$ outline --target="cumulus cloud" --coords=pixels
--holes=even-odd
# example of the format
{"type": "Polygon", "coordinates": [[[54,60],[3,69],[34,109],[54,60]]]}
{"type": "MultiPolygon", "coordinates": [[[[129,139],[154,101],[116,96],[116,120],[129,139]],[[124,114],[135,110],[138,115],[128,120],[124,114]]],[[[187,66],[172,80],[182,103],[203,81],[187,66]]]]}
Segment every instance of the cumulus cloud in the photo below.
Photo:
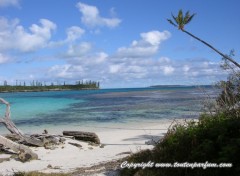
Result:
{"type": "Polygon", "coordinates": [[[158,31],[152,31],[145,33],[141,33],[141,36],[143,40],[151,44],[152,45],[158,45],[163,41],[169,38],[170,37],[170,33],[167,31],[160,32],[158,31]]]}
{"type": "Polygon", "coordinates": [[[142,33],[140,34],[141,38],[140,40],[134,40],[131,45],[130,47],[122,47],[118,49],[116,55],[117,57],[128,58],[144,57],[148,57],[152,56],[158,52],[160,45],[163,41],[168,39],[171,35],[170,32],[166,31],[161,32],[159,31],[148,31],[150,32],[142,33]]]}
{"type": "Polygon", "coordinates": [[[169,66],[165,66],[164,65],[163,70],[164,75],[169,75],[173,73],[175,69],[173,68],[175,67],[169,66]]]}
{"type": "Polygon", "coordinates": [[[160,57],[158,60],[159,63],[170,63],[172,61],[167,57],[160,57]]]}
{"type": "Polygon", "coordinates": [[[206,77],[209,81],[214,80],[218,77],[222,77],[224,74],[219,69],[219,63],[210,62],[208,59],[198,58],[186,59],[179,62],[173,58],[165,57],[156,57],[160,50],[159,49],[163,42],[168,39],[171,35],[168,31],[148,31],[150,32],[140,33],[140,39],[132,41],[129,47],[122,47],[116,50],[111,56],[104,52],[96,52],[90,43],[84,42],[70,45],[67,52],[69,57],[66,60],[67,64],[52,66],[47,73],[49,77],[59,79],[67,79],[71,80],[82,79],[90,79],[100,81],[103,86],[108,87],[115,85],[115,87],[128,87],[130,82],[132,86],[144,85],[147,86],[157,84],[193,84],[192,80],[201,80],[206,77]]]}
{"type": "Polygon", "coordinates": [[[97,52],[99,53],[88,53],[88,54],[77,57],[68,58],[67,60],[67,64],[59,65],[55,65],[48,69],[47,74],[46,72],[46,77],[48,77],[60,79],[86,79],[99,80],[103,77],[107,75],[106,69],[108,62],[106,61],[108,57],[107,53],[101,52],[97,52]]]}
{"type": "Polygon", "coordinates": [[[17,8],[19,5],[19,0],[0,0],[0,7],[16,6],[17,8]]]}
{"type": "Polygon", "coordinates": [[[77,26],[73,26],[67,29],[67,37],[66,41],[71,42],[72,42],[80,38],[81,38],[81,37],[85,32],[85,30],[77,26]]]}
{"type": "Polygon", "coordinates": [[[106,26],[112,28],[116,27],[117,26],[121,23],[121,20],[117,18],[107,18],[101,17],[98,8],[96,6],[92,6],[79,2],[76,6],[82,14],[81,21],[86,25],[92,27],[102,26],[106,26]]]}
{"type": "Polygon", "coordinates": [[[113,55],[109,55],[104,52],[97,52],[95,53],[90,43],[84,42],[77,44],[70,45],[67,52],[68,57],[72,57],[66,60],[68,65],[58,65],[54,66],[49,70],[48,74],[54,76],[58,78],[70,78],[75,79],[86,78],[86,77],[94,79],[105,82],[112,80],[113,81],[118,81],[122,82],[131,81],[139,79],[146,79],[149,77],[157,78],[163,76],[169,76],[175,72],[175,68],[170,58],[165,57],[161,57],[157,60],[155,57],[159,50],[159,48],[163,41],[167,40],[171,34],[167,31],[159,32],[161,31],[148,31],[150,32],[140,33],[140,40],[134,40],[129,47],[122,47],[117,50],[113,55]],[[75,68],[75,72],[72,72],[73,68],[75,68]]]}
{"type": "Polygon", "coordinates": [[[60,78],[61,80],[61,78],[65,79],[72,78],[77,75],[80,76],[78,75],[84,76],[84,70],[82,66],[78,65],[76,66],[68,64],[64,64],[66,65],[55,65],[50,68],[47,73],[48,76],[56,78],[60,78]]]}
{"type": "Polygon", "coordinates": [[[34,51],[40,48],[44,48],[48,43],[51,38],[52,34],[52,31],[56,29],[56,24],[55,24],[49,20],[45,19],[40,19],[39,24],[40,22],[40,25],[34,24],[29,27],[29,30],[24,29],[24,27],[20,25],[19,24],[19,20],[17,19],[11,20],[11,21],[5,18],[1,17],[0,20],[0,50],[7,50],[12,49],[17,50],[23,52],[29,52],[34,51]]]}
{"type": "Polygon", "coordinates": [[[122,66],[121,64],[112,64],[114,65],[109,65],[109,72],[113,74],[118,73],[120,70],[122,66]]]}
{"type": "Polygon", "coordinates": [[[66,29],[66,38],[58,41],[49,41],[48,46],[54,48],[59,47],[65,45],[69,45],[69,49],[72,50],[71,48],[76,47],[72,45],[77,41],[85,34],[85,30],[80,27],[76,26],[72,26],[66,29]]]}
{"type": "Polygon", "coordinates": [[[207,79],[211,82],[215,80],[220,77],[224,77],[224,73],[220,71],[218,63],[210,64],[206,68],[206,61],[202,61],[190,62],[187,60],[180,62],[175,61],[172,59],[166,57],[162,57],[157,59],[153,58],[146,58],[142,60],[132,59],[125,60],[116,64],[110,55],[109,57],[106,53],[97,53],[88,56],[70,59],[66,65],[57,65],[52,67],[48,73],[50,77],[75,80],[78,79],[90,79],[100,81],[104,87],[105,86],[110,87],[114,85],[124,87],[128,87],[130,82],[132,86],[139,82],[147,86],[155,84],[171,84],[171,82],[175,84],[191,84],[195,83],[199,80],[207,79]]]}
{"type": "Polygon", "coordinates": [[[107,61],[108,55],[104,52],[97,52],[95,53],[88,53],[84,55],[77,57],[72,58],[67,60],[68,62],[69,63],[73,65],[81,65],[86,67],[90,67],[94,66],[95,67],[96,65],[96,68],[100,68],[102,63],[104,66],[105,61],[107,61]]]}
{"type": "Polygon", "coordinates": [[[92,48],[92,47],[91,43],[85,42],[83,42],[79,44],[70,44],[67,51],[66,56],[67,57],[79,57],[83,56],[89,52],[92,48]]]}
{"type": "Polygon", "coordinates": [[[223,72],[219,66],[220,63],[216,62],[213,62],[206,59],[196,58],[197,59],[185,60],[180,66],[180,63],[178,69],[178,73],[182,75],[186,78],[197,79],[203,79],[205,76],[205,79],[216,81],[217,78],[221,79],[225,77],[227,74],[227,72],[223,72]]]}

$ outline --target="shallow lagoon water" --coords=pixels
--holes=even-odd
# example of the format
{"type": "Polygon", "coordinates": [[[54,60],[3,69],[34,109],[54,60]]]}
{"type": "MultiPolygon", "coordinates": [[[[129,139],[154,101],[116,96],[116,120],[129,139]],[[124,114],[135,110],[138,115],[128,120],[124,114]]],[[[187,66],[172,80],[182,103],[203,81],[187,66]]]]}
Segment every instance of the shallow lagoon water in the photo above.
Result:
{"type": "MultiPolygon", "coordinates": [[[[201,111],[202,113],[204,101],[208,95],[214,97],[214,92],[212,88],[206,87],[203,92],[201,89],[194,87],[163,87],[159,88],[146,88],[124,89],[108,89],[92,90],[70,91],[35,92],[7,93],[0,93],[0,96],[11,103],[11,117],[18,127],[32,133],[42,131],[47,128],[54,131],[58,130],[75,129],[81,130],[87,128],[101,129],[104,130],[108,127],[119,128],[128,126],[129,128],[134,127],[141,123],[141,124],[148,123],[152,124],[161,122],[161,120],[171,120],[175,118],[197,118],[201,111]]],[[[0,104],[0,108],[1,116],[2,117],[5,111],[5,105],[0,104]]],[[[0,132],[4,132],[4,127],[0,127],[0,132]]]]}

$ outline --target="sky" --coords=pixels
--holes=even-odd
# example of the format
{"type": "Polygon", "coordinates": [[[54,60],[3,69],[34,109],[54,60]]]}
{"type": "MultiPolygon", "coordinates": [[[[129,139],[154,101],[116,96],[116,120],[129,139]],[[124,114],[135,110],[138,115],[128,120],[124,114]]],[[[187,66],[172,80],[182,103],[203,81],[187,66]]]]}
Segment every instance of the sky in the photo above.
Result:
{"type": "Polygon", "coordinates": [[[102,88],[147,87],[153,85],[192,85],[211,84],[226,78],[227,73],[219,68],[222,57],[203,44],[177,29],[168,22],[166,18],[171,18],[171,14],[177,15],[179,8],[196,14],[191,22],[185,26],[186,30],[211,44],[225,54],[229,54],[230,50],[235,49],[234,59],[240,63],[240,15],[239,10],[240,0],[203,0],[199,1],[187,0],[93,0],[0,0],[0,86],[6,80],[13,85],[25,82],[29,84],[32,80],[50,83],[74,83],[78,80],[86,80],[99,81],[102,88]]]}

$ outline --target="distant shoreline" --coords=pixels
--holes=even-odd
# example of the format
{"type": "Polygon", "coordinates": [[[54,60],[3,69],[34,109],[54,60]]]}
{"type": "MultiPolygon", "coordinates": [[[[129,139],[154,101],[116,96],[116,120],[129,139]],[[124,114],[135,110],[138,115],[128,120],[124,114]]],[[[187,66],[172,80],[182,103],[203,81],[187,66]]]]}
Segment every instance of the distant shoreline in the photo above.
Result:
{"type": "Polygon", "coordinates": [[[153,88],[166,88],[177,87],[181,88],[188,87],[199,87],[210,88],[214,86],[212,85],[153,85],[148,87],[153,88]]]}
{"type": "Polygon", "coordinates": [[[61,89],[57,88],[59,89],[39,89],[33,90],[35,89],[29,90],[12,90],[4,91],[0,91],[0,93],[11,93],[26,92],[41,92],[56,91],[64,91],[77,90],[75,91],[82,90],[97,90],[100,88],[88,88],[74,89],[61,89]]]}
{"type": "Polygon", "coordinates": [[[54,91],[58,91],[77,90],[89,90],[98,89],[100,88],[100,84],[99,82],[91,81],[84,81],[86,82],[81,81],[77,81],[76,84],[65,84],[65,81],[63,84],[55,85],[52,83],[51,85],[47,85],[37,81],[33,81],[30,85],[26,85],[25,81],[23,84],[21,82],[19,86],[16,82],[16,85],[7,85],[7,82],[5,81],[3,86],[0,86],[0,93],[6,93],[25,92],[41,92],[54,91]]]}

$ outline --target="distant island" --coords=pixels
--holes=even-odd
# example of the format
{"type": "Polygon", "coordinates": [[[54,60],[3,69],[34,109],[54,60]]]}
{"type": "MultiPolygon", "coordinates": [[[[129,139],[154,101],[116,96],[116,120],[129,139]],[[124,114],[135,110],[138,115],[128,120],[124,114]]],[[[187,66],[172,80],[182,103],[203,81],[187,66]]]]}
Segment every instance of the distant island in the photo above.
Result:
{"type": "Polygon", "coordinates": [[[214,86],[212,85],[153,85],[149,87],[152,88],[175,88],[180,87],[178,88],[190,87],[195,88],[193,87],[199,88],[197,87],[204,88],[211,88],[214,86]]]}
{"type": "Polygon", "coordinates": [[[49,91],[53,91],[72,90],[76,90],[95,89],[99,89],[100,87],[100,83],[98,82],[93,81],[89,80],[91,81],[76,81],[76,83],[74,84],[67,84],[66,82],[60,83],[50,83],[49,85],[45,83],[38,81],[33,81],[28,85],[27,86],[25,82],[19,82],[19,84],[16,80],[16,85],[8,85],[6,80],[3,85],[0,85],[0,92],[34,92],[49,91]]]}

